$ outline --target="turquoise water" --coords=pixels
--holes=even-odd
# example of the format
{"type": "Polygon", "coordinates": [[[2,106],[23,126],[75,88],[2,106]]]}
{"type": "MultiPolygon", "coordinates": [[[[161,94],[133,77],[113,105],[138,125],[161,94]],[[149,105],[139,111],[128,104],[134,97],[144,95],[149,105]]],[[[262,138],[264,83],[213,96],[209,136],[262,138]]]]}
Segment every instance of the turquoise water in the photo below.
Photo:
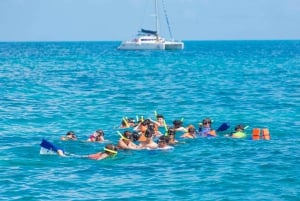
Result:
{"type": "Polygon", "coordinates": [[[0,106],[0,183],[0,200],[208,200],[300,200],[300,131],[300,41],[187,41],[183,51],[116,51],[119,42],[86,42],[0,43],[0,87],[1,91],[0,106]],[[225,138],[221,132],[217,138],[203,138],[181,141],[174,150],[164,151],[120,151],[116,158],[100,161],[96,161],[75,157],[62,158],[55,155],[39,155],[41,139],[45,138],[73,154],[84,155],[102,150],[105,144],[84,142],[93,131],[100,128],[104,130],[106,139],[114,143],[118,140],[115,127],[119,125],[123,116],[136,118],[136,115],[154,118],[154,110],[165,116],[169,125],[173,120],[184,118],[184,125],[196,124],[206,117],[212,117],[215,129],[224,122],[229,122],[232,126],[228,132],[237,124],[242,123],[249,126],[246,132],[250,135],[253,127],[269,128],[272,140],[268,141],[257,141],[225,138]],[[60,137],[70,130],[75,131],[79,139],[75,142],[60,141],[60,137]]]}

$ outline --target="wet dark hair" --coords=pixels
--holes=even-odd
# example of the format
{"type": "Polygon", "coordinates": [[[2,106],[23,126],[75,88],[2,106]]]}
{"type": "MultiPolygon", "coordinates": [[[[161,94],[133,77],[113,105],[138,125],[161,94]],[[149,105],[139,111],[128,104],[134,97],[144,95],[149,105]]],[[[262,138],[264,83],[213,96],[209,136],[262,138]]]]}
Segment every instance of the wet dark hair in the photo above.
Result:
{"type": "Polygon", "coordinates": [[[169,142],[169,137],[167,136],[161,136],[157,141],[157,143],[162,142],[164,142],[168,144],[169,142]]]}
{"type": "Polygon", "coordinates": [[[211,124],[212,122],[210,118],[207,118],[203,119],[202,123],[203,125],[207,123],[211,124]]]}
{"type": "Polygon", "coordinates": [[[174,127],[178,127],[182,126],[182,121],[180,120],[174,120],[173,123],[174,127]]]}
{"type": "Polygon", "coordinates": [[[100,135],[101,137],[101,135],[104,136],[104,131],[100,129],[99,129],[95,131],[97,132],[96,133],[100,135]]]}
{"type": "Polygon", "coordinates": [[[146,133],[144,134],[146,138],[151,138],[153,134],[150,129],[148,129],[144,132],[146,133]]]}
{"type": "Polygon", "coordinates": [[[155,124],[151,123],[148,125],[148,130],[149,128],[150,132],[154,134],[155,132],[154,125],[155,124]]]}
{"type": "Polygon", "coordinates": [[[142,124],[143,125],[149,125],[151,123],[150,119],[147,119],[143,121],[142,124]]]}
{"type": "Polygon", "coordinates": [[[124,131],[123,136],[123,137],[127,138],[125,139],[133,140],[133,137],[131,132],[129,131],[124,131]]]}
{"type": "Polygon", "coordinates": [[[140,137],[141,136],[137,133],[139,132],[134,131],[132,134],[133,142],[138,141],[140,137]]]}
{"type": "Polygon", "coordinates": [[[72,135],[70,136],[76,137],[75,132],[71,131],[68,131],[66,134],[66,136],[72,135]]]}
{"type": "Polygon", "coordinates": [[[169,128],[167,132],[169,136],[170,135],[174,135],[175,137],[175,130],[173,128],[169,128]]]}
{"type": "Polygon", "coordinates": [[[126,119],[122,119],[121,123],[123,127],[124,126],[127,126],[128,122],[126,119]]]}
{"type": "Polygon", "coordinates": [[[112,144],[107,144],[105,147],[105,149],[108,149],[104,151],[106,152],[104,153],[110,154],[108,155],[115,154],[110,151],[114,151],[117,152],[118,151],[117,146],[116,146],[112,144]]]}
{"type": "Polygon", "coordinates": [[[244,131],[245,126],[241,124],[240,124],[235,127],[235,131],[237,131],[239,129],[243,131],[244,131]]]}
{"type": "Polygon", "coordinates": [[[159,113],[156,117],[157,119],[160,118],[164,118],[164,116],[160,114],[159,113]]]}
{"type": "Polygon", "coordinates": [[[128,121],[127,122],[131,123],[135,123],[135,122],[134,118],[130,118],[126,120],[128,121]]]}

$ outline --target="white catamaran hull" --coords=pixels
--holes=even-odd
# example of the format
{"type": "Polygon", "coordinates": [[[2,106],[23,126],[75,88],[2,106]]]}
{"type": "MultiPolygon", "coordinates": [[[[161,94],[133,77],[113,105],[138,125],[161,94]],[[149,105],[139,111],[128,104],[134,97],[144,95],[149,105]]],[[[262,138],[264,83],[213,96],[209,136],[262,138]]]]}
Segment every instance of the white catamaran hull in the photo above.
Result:
{"type": "Polygon", "coordinates": [[[124,41],[126,42],[122,42],[118,49],[123,50],[181,50],[185,47],[184,46],[183,42],[173,42],[166,41],[166,42],[148,43],[142,43],[130,41],[124,41]]]}
{"type": "Polygon", "coordinates": [[[120,45],[118,49],[123,50],[164,50],[165,48],[165,44],[163,43],[141,43],[129,41],[125,41],[120,45]]]}

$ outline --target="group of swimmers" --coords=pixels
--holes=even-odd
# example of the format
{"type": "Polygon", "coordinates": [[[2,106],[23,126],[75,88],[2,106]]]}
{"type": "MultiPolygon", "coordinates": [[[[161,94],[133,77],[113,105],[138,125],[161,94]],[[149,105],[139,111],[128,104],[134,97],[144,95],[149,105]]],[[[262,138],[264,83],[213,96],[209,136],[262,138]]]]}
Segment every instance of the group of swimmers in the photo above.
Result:
{"type": "MultiPolygon", "coordinates": [[[[223,123],[216,131],[212,127],[212,120],[208,118],[203,119],[197,130],[192,124],[186,127],[183,126],[183,120],[173,120],[173,126],[167,125],[163,115],[155,115],[157,120],[139,118],[137,122],[132,118],[123,118],[120,126],[118,129],[117,133],[120,137],[119,141],[115,144],[110,143],[106,144],[103,151],[93,154],[88,155],[85,157],[96,160],[101,160],[108,157],[115,156],[118,152],[118,150],[124,150],[159,149],[163,150],[168,149],[172,149],[174,145],[179,142],[175,137],[176,133],[181,133],[180,138],[189,138],[191,139],[199,137],[217,137],[217,132],[226,130],[230,127],[227,123],[223,123]],[[121,129],[123,133],[120,132],[121,129]]],[[[240,124],[235,127],[233,132],[225,135],[226,137],[237,138],[245,138],[246,136],[245,129],[248,127],[240,124]]],[[[94,132],[87,140],[89,142],[105,142],[104,134],[103,130],[99,129],[94,132]]],[[[77,140],[77,137],[73,131],[69,131],[65,136],[61,137],[61,140],[77,140]]],[[[64,152],[60,149],[55,150],[59,156],[66,156],[64,152]]]]}

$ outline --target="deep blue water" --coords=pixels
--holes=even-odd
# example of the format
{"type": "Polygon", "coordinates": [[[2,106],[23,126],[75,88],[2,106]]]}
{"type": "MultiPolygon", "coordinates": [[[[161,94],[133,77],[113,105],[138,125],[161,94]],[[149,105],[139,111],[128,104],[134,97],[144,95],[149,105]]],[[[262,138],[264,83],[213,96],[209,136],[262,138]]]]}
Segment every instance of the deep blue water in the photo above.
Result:
{"type": "Polygon", "coordinates": [[[0,143],[0,200],[300,200],[300,55],[300,41],[186,41],[184,51],[117,51],[118,42],[78,42],[0,43],[0,143]],[[154,118],[154,110],[165,116],[169,125],[173,120],[184,118],[184,125],[194,124],[196,126],[205,116],[214,119],[213,125],[216,129],[222,122],[228,122],[232,125],[228,132],[237,124],[242,123],[249,126],[247,133],[251,135],[252,128],[270,128],[271,141],[257,141],[225,138],[221,132],[217,138],[200,138],[176,145],[174,150],[166,151],[120,151],[116,158],[100,161],[96,161],[75,157],[62,158],[56,155],[39,155],[41,139],[45,138],[73,154],[84,155],[100,151],[105,144],[84,142],[93,131],[100,128],[104,130],[106,139],[116,144],[118,138],[115,127],[120,124],[122,117],[136,117],[136,115],[154,118]],[[60,141],[60,137],[70,130],[75,131],[80,140],[71,142],[60,141]]]}

